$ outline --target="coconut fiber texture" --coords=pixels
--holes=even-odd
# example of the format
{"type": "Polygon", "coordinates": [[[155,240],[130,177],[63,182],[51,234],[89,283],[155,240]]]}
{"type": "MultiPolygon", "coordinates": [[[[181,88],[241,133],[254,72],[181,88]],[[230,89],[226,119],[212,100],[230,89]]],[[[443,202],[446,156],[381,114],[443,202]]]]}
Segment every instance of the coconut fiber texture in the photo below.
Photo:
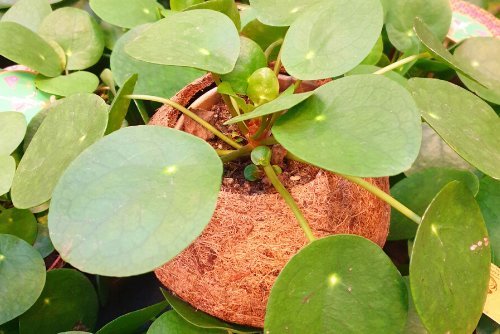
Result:
{"type": "MultiPolygon", "coordinates": [[[[307,240],[291,211],[279,194],[271,192],[251,195],[230,191],[223,186],[219,194],[217,206],[210,223],[198,239],[178,256],[155,271],[156,275],[166,287],[198,309],[230,322],[259,327],[263,326],[266,304],[273,283],[289,259],[307,244],[307,240]]],[[[308,183],[294,186],[289,190],[310,224],[315,236],[319,238],[333,234],[357,234],[367,238],[382,246],[387,238],[390,215],[390,207],[363,189],[338,176],[318,169],[316,176],[308,183]]],[[[209,89],[213,82],[208,75],[187,86],[172,99],[186,106],[209,89]]],[[[150,124],[174,127],[179,116],[178,111],[163,105],[152,118],[150,124]]],[[[366,179],[386,191],[389,187],[388,178],[366,179]]]]}

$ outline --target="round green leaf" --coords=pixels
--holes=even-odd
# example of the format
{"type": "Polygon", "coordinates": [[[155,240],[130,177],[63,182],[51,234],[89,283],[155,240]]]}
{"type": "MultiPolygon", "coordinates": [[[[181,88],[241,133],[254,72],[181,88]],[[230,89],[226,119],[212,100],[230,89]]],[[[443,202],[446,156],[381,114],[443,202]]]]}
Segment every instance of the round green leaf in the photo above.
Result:
{"type": "Polygon", "coordinates": [[[99,84],[99,78],[91,72],[81,71],[80,71],[52,78],[48,78],[41,76],[37,76],[35,83],[37,88],[47,93],[62,96],[67,96],[78,93],[91,93],[95,91],[99,84]]]}
{"type": "Polygon", "coordinates": [[[119,0],[90,0],[89,4],[93,11],[103,20],[117,26],[125,28],[132,28],[145,23],[154,22],[159,19],[159,14],[158,9],[160,6],[158,2],[154,0],[129,0],[125,1],[119,0]]]}
{"type": "Polygon", "coordinates": [[[48,106],[37,113],[31,120],[28,125],[24,139],[23,144],[23,151],[26,152],[27,148],[31,142],[35,134],[50,110],[54,106],[62,102],[60,101],[62,100],[56,100],[48,105],[48,106]]]}
{"type": "Polygon", "coordinates": [[[409,279],[409,277],[405,276],[404,280],[407,287],[408,297],[408,312],[407,321],[403,333],[406,334],[429,334],[422,323],[417,313],[411,294],[409,279]]]}
{"type": "Polygon", "coordinates": [[[239,11],[237,6],[234,0],[208,0],[203,2],[192,5],[183,10],[209,9],[220,12],[226,15],[231,19],[238,30],[240,30],[241,26],[241,21],[239,11]]]}
{"type": "Polygon", "coordinates": [[[470,72],[475,72],[477,78],[481,77],[480,82],[485,84],[489,89],[482,86],[462,73],[458,73],[459,77],[466,86],[481,97],[495,104],[500,104],[500,78],[498,74],[500,73],[500,61],[496,58],[500,52],[500,39],[493,37],[479,37],[467,39],[457,47],[454,53],[455,59],[466,69],[470,72]]]}
{"type": "MultiPolygon", "coordinates": [[[[257,43],[263,49],[261,50],[266,50],[272,43],[280,39],[283,39],[285,35],[288,30],[288,27],[278,27],[266,25],[261,22],[256,18],[255,11],[251,7],[246,10],[242,12],[242,24],[244,19],[249,21],[247,23],[242,25],[241,35],[249,38],[257,43]]],[[[271,54],[269,60],[276,58],[279,50],[277,46],[271,54]]]]}
{"type": "Polygon", "coordinates": [[[222,164],[212,147],[197,137],[172,129],[150,126],[139,126],[121,129],[107,136],[82,153],[70,166],[60,180],[54,192],[49,215],[49,229],[52,242],[64,260],[82,271],[107,276],[128,276],[148,272],[170,260],[190,244],[202,231],[208,223],[214,210],[221,181],[222,164]]]}
{"type": "Polygon", "coordinates": [[[10,190],[14,176],[16,168],[16,163],[15,159],[11,156],[0,156],[0,196],[6,194],[10,190]]]}
{"type": "MultiPolygon", "coordinates": [[[[15,4],[18,0],[0,0],[0,9],[2,8],[6,8],[10,7],[15,4]]],[[[53,4],[61,1],[63,0],[48,0],[47,2],[50,4],[53,4]]]]}
{"type": "Polygon", "coordinates": [[[0,211],[0,234],[9,234],[14,235],[30,244],[34,243],[37,236],[38,230],[37,222],[33,214],[28,210],[20,210],[15,208],[11,208],[6,210],[0,211]]]}
{"type": "Polygon", "coordinates": [[[150,25],[142,25],[131,30],[122,36],[115,45],[110,60],[111,68],[114,78],[119,86],[123,86],[128,78],[134,73],[138,74],[137,82],[134,91],[135,94],[143,94],[157,96],[166,98],[170,98],[185,86],[203,75],[206,72],[187,67],[171,66],[154,64],[138,60],[128,55],[124,49],[126,44],[138,37],[150,25]]]}
{"type": "Polygon", "coordinates": [[[6,155],[10,155],[19,145],[22,141],[26,133],[27,126],[26,119],[22,113],[16,112],[0,112],[0,156],[6,155]]]}
{"type": "Polygon", "coordinates": [[[335,1],[324,1],[310,8],[293,23],[285,37],[282,49],[282,61],[288,73],[299,79],[322,79],[341,75],[357,66],[371,51],[380,35],[383,23],[383,17],[382,6],[378,0],[339,0],[335,1]]]}
{"type": "Polygon", "coordinates": [[[67,58],[66,70],[78,70],[85,69],[97,63],[103,53],[104,47],[104,37],[101,29],[94,19],[84,10],[72,7],[63,7],[53,12],[44,19],[39,29],[39,33],[46,38],[53,40],[59,44],[63,49],[67,58]]]}
{"type": "Polygon", "coordinates": [[[52,12],[50,4],[45,0],[19,0],[3,15],[0,21],[5,22],[15,22],[24,26],[32,31],[36,32],[43,19],[52,12]]]}
{"type": "Polygon", "coordinates": [[[203,0],[170,0],[170,6],[171,10],[176,11],[181,11],[187,8],[196,4],[202,3],[205,1],[203,0]]]}
{"type": "MultiPolygon", "coordinates": [[[[432,200],[443,187],[451,181],[456,180],[464,183],[475,196],[478,192],[479,188],[479,182],[476,176],[472,173],[468,171],[446,168],[430,168],[421,172],[412,175],[399,182],[391,188],[391,195],[397,200],[419,215],[423,215],[425,210],[432,200]]],[[[396,210],[392,209],[391,214],[391,221],[389,237],[387,237],[391,240],[412,239],[415,235],[418,225],[396,210]]]]}
{"type": "Polygon", "coordinates": [[[306,10],[315,4],[320,2],[323,0],[310,0],[306,1],[300,0],[250,0],[251,7],[257,12],[258,19],[265,24],[272,26],[289,26],[306,10]]]}
{"type": "Polygon", "coordinates": [[[478,97],[468,91],[449,82],[433,79],[412,78],[408,81],[410,89],[424,119],[460,156],[486,174],[496,179],[500,179],[500,135],[500,122],[499,118],[490,106],[478,97]]]}
{"type": "MultiPolygon", "coordinates": [[[[364,74],[372,74],[378,70],[380,69],[380,67],[372,65],[367,65],[361,64],[356,67],[352,70],[346,73],[345,76],[364,74]]],[[[393,70],[385,73],[382,75],[402,85],[403,87],[408,88],[408,79],[393,70]]]]}
{"type": "Polygon", "coordinates": [[[131,100],[125,96],[133,94],[134,88],[137,81],[137,74],[132,74],[128,79],[121,88],[116,95],[112,103],[109,113],[109,117],[105,134],[108,134],[121,128],[122,125],[129,108],[131,100]]]}
{"type": "Polygon", "coordinates": [[[20,334],[52,334],[71,330],[76,327],[80,329],[92,331],[97,320],[98,302],[96,293],[92,284],[83,274],[75,270],[69,269],[59,269],[47,271],[47,280],[42,293],[34,305],[25,313],[21,316],[19,321],[20,327],[20,334]]]}
{"type": "Polygon", "coordinates": [[[413,30],[414,18],[420,17],[441,42],[446,37],[451,23],[452,15],[451,5],[449,0],[385,0],[386,4],[384,7],[387,11],[385,20],[387,33],[390,41],[398,50],[403,51],[418,52],[420,43],[413,30]]]}
{"type": "Polygon", "coordinates": [[[97,330],[96,334],[134,334],[138,332],[148,321],[156,316],[165,309],[168,305],[167,301],[162,301],[162,302],[149,306],[145,308],[128,313],[119,317],[107,324],[98,331],[97,330]]]}
{"type": "Polygon", "coordinates": [[[315,92],[311,91],[312,92],[308,92],[296,94],[287,94],[283,93],[275,99],[258,107],[251,112],[240,115],[229,120],[224,124],[231,124],[246,120],[255,118],[271,114],[282,111],[287,110],[297,105],[305,100],[311,96],[315,92]]]}
{"type": "Polygon", "coordinates": [[[491,178],[485,175],[480,181],[480,188],[476,199],[481,209],[488,231],[492,253],[492,262],[499,266],[500,266],[500,192],[500,181],[491,178]]]}
{"type": "Polygon", "coordinates": [[[273,287],[268,301],[264,327],[267,334],[284,333],[396,333],[403,331],[407,314],[407,295],[405,283],[394,265],[380,247],[368,240],[354,235],[336,235],[314,241],[298,252],[287,264],[278,277],[273,287]]]}
{"type": "Polygon", "coordinates": [[[383,52],[383,40],[382,36],[380,36],[370,52],[361,63],[361,64],[366,65],[376,65],[379,61],[382,56],[383,52]]]}
{"type": "Polygon", "coordinates": [[[292,108],[275,123],[272,130],[275,137],[285,148],[298,157],[318,167],[343,174],[367,177],[375,177],[397,174],[409,168],[418,154],[421,138],[420,116],[410,93],[399,84],[383,76],[373,75],[355,75],[336,80],[317,89],[314,94],[304,102],[292,108]]]}
{"type": "Polygon", "coordinates": [[[452,181],[434,199],[422,218],[413,246],[410,264],[410,285],[415,307],[425,327],[432,333],[472,333],[481,316],[488,289],[488,285],[491,259],[488,235],[480,210],[472,194],[465,185],[457,181],[452,181]],[[437,316],[435,316],[446,310],[446,317],[437,316]]]}
{"type": "Polygon", "coordinates": [[[161,289],[164,296],[173,309],[187,322],[197,327],[203,328],[207,330],[224,330],[225,332],[230,331],[233,333],[241,334],[246,333],[261,333],[259,329],[252,328],[234,324],[230,324],[203,312],[195,308],[186,302],[177,297],[171,293],[163,289],[161,289]]]}
{"type": "Polygon", "coordinates": [[[267,66],[267,61],[263,51],[257,43],[245,37],[240,37],[241,44],[240,47],[240,54],[233,70],[229,73],[221,76],[221,80],[229,83],[235,92],[243,95],[246,93],[248,84],[247,79],[258,69],[267,66]]]}
{"type": "Polygon", "coordinates": [[[185,320],[179,315],[174,311],[170,311],[163,314],[155,320],[148,330],[146,334],[224,334],[229,333],[225,330],[213,329],[209,329],[197,327],[191,324],[185,320]]]}
{"type": "Polygon", "coordinates": [[[237,29],[229,18],[223,14],[210,10],[200,9],[177,13],[159,21],[150,26],[137,37],[125,46],[126,52],[136,59],[148,62],[166,65],[172,65],[192,67],[209,71],[220,74],[226,74],[233,70],[239,54],[240,42],[237,29]]]}
{"type": "Polygon", "coordinates": [[[79,155],[83,150],[102,137],[106,127],[108,115],[108,107],[100,97],[92,94],[76,94],[61,100],[52,106],[45,119],[34,136],[19,165],[13,181],[11,194],[14,205],[18,208],[30,208],[42,204],[51,198],[52,192],[60,177],[71,161],[79,155]]]}
{"type": "Polygon", "coordinates": [[[39,253],[30,245],[24,241],[12,235],[6,234],[0,234],[0,294],[2,297],[2,306],[0,309],[0,325],[22,314],[32,306],[40,295],[45,283],[45,264],[39,253]]]}
{"type": "Polygon", "coordinates": [[[44,75],[51,77],[58,76],[64,68],[64,64],[61,60],[58,53],[51,44],[37,34],[25,27],[17,23],[11,22],[0,22],[0,54],[14,62],[27,66],[36,71],[44,75]]]}

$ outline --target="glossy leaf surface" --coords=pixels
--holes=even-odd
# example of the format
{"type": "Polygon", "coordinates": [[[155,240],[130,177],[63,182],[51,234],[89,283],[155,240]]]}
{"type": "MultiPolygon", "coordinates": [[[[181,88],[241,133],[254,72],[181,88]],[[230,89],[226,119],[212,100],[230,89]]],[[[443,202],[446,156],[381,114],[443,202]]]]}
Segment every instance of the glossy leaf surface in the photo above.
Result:
{"type": "Polygon", "coordinates": [[[288,333],[394,333],[401,332],[405,323],[407,312],[407,295],[405,283],[395,267],[379,246],[364,238],[352,235],[336,235],[314,241],[298,252],[287,264],[278,277],[271,291],[268,303],[264,327],[264,332],[269,334],[288,333]]]}
{"type": "Polygon", "coordinates": [[[130,276],[150,271],[173,258],[191,243],[202,231],[208,223],[213,213],[221,182],[222,166],[220,159],[210,145],[198,138],[176,130],[154,126],[140,126],[121,129],[107,136],[82,153],[71,165],[62,177],[54,192],[49,215],[49,231],[53,243],[63,259],[82,271],[107,276],[130,276]],[[131,254],[126,258],[122,257],[124,253],[131,254]]]}
{"type": "Polygon", "coordinates": [[[90,0],[89,4],[93,11],[103,20],[117,26],[125,28],[132,28],[145,23],[154,22],[159,19],[159,12],[158,10],[160,6],[158,2],[154,0],[128,0],[125,2],[121,0],[90,0]]]}
{"type": "Polygon", "coordinates": [[[275,138],[288,150],[300,158],[321,168],[344,174],[360,176],[379,176],[394,175],[408,169],[418,154],[421,138],[420,116],[410,93],[396,82],[379,75],[355,75],[336,80],[316,89],[314,95],[304,102],[290,109],[287,113],[280,117],[273,127],[275,138]],[[308,138],[307,142],[302,138],[308,138]]]}
{"type": "Polygon", "coordinates": [[[2,16],[0,21],[5,22],[15,22],[24,26],[32,31],[37,32],[39,26],[45,17],[50,14],[52,10],[48,1],[44,0],[19,0],[2,16]]]}
{"type": "Polygon", "coordinates": [[[78,93],[91,93],[95,91],[99,84],[99,79],[94,73],[83,71],[79,71],[68,74],[52,78],[47,78],[42,76],[38,76],[35,81],[37,88],[47,93],[62,96],[63,97],[78,93]]]}
{"type": "Polygon", "coordinates": [[[38,229],[37,222],[33,214],[28,210],[20,210],[15,208],[12,208],[0,211],[0,234],[8,234],[13,235],[25,241],[30,244],[33,244],[36,238],[38,233],[38,229]]]}
{"type": "Polygon", "coordinates": [[[0,112],[0,156],[9,155],[17,148],[22,141],[25,135],[27,127],[26,119],[22,113],[16,112],[0,112]]]}

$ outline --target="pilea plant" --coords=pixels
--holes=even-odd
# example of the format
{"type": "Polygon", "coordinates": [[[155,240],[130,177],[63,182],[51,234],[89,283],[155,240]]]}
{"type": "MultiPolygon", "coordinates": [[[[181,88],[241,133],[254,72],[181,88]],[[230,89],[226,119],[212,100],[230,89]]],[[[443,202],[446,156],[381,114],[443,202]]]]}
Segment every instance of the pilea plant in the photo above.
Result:
{"type": "Polygon", "coordinates": [[[471,37],[453,43],[447,36],[453,14],[448,0],[251,0],[249,4],[237,4],[232,0],[174,0],[161,4],[153,0],[94,0],[77,2],[37,0],[0,1],[0,7],[5,7],[0,23],[0,55],[30,69],[0,72],[10,91],[1,91],[0,139],[0,333],[24,333],[95,332],[99,303],[105,304],[109,278],[146,274],[175,258],[199,237],[212,219],[229,164],[236,164],[244,185],[279,194],[303,232],[305,246],[285,258],[286,266],[271,274],[274,283],[265,296],[265,318],[235,325],[211,316],[164,289],[165,300],[99,325],[98,333],[432,333],[484,333],[499,330],[489,318],[481,316],[486,299],[491,263],[499,265],[500,149],[498,37],[471,37]],[[392,260],[379,245],[361,236],[343,233],[325,237],[304,214],[304,200],[299,204],[284,177],[290,165],[282,162],[287,160],[354,184],[393,208],[388,239],[408,242],[409,261],[392,260]],[[174,93],[206,73],[222,100],[228,118],[218,123],[174,93]],[[158,103],[183,114],[184,132],[178,118],[171,127],[145,126],[158,103]],[[17,82],[31,88],[29,103],[18,103],[17,82]],[[391,176],[391,195],[366,178],[380,178],[391,176]],[[263,329],[242,326],[263,324],[263,329]]]}

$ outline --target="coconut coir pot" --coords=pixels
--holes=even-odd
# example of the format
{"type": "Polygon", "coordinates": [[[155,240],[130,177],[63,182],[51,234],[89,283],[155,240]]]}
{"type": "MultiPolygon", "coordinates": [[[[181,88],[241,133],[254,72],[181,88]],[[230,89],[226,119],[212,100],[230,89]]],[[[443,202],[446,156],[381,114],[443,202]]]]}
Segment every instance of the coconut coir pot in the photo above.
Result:
{"type": "MultiPolygon", "coordinates": [[[[280,195],[270,188],[263,192],[249,193],[248,189],[230,186],[232,178],[225,177],[220,193],[216,209],[209,224],[199,238],[178,256],[155,271],[156,275],[166,287],[198,309],[229,322],[258,327],[263,326],[267,300],[274,281],[289,259],[307,244],[307,240],[292,213],[280,195]]],[[[345,233],[362,235],[383,247],[389,229],[390,207],[360,187],[331,173],[308,166],[311,176],[307,182],[284,182],[308,221],[316,237],[345,233]]],[[[176,95],[173,100],[194,110],[210,110],[220,103],[220,96],[216,93],[211,76],[207,75],[187,86],[176,95]]],[[[150,124],[177,128],[182,130],[185,125],[178,110],[163,105],[151,119],[150,124]]],[[[389,187],[388,178],[366,179],[386,191],[389,187]]],[[[284,88],[292,82],[283,77],[280,83],[284,88]]],[[[301,88],[305,90],[313,88],[306,83],[301,88]]],[[[298,169],[306,169],[305,164],[298,169]]]]}

